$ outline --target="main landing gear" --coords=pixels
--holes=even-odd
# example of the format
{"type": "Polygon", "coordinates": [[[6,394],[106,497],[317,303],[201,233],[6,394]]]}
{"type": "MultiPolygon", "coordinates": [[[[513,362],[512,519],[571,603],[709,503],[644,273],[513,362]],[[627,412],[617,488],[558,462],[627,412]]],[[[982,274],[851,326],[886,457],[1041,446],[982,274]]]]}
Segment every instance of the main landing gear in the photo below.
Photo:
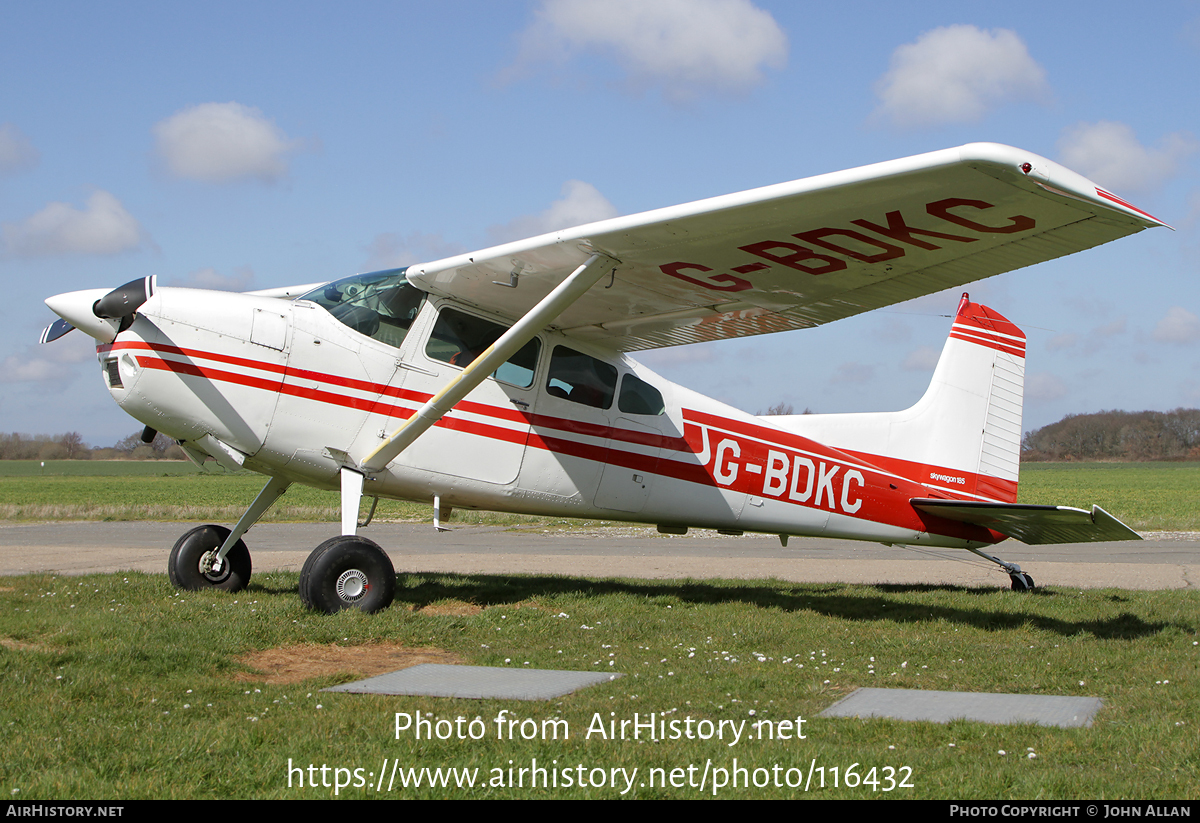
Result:
{"type": "Polygon", "coordinates": [[[344,609],[355,608],[372,614],[389,606],[394,598],[396,579],[394,567],[388,555],[373,541],[353,535],[342,535],[325,541],[312,552],[305,563],[301,574],[299,587],[301,600],[309,608],[331,614],[344,609]]]}
{"type": "Polygon", "coordinates": [[[1011,589],[1015,591],[1030,592],[1036,588],[1033,578],[1029,574],[1022,572],[1017,564],[1003,561],[998,558],[976,549],[972,548],[968,550],[998,565],[1010,575],[1011,589]]]}
{"type": "MultiPolygon", "coordinates": [[[[320,544],[309,556],[302,569],[299,588],[302,602],[310,608],[330,614],[352,608],[371,613],[387,608],[394,599],[396,580],[395,568],[385,551],[372,541],[355,535],[363,475],[342,470],[342,534],[320,544]]],[[[210,589],[237,592],[248,586],[252,570],[250,554],[241,537],[289,487],[290,481],[272,477],[232,530],[218,525],[205,525],[190,530],[178,540],[171,552],[168,567],[169,580],[177,588],[192,591],[210,589]]]]}

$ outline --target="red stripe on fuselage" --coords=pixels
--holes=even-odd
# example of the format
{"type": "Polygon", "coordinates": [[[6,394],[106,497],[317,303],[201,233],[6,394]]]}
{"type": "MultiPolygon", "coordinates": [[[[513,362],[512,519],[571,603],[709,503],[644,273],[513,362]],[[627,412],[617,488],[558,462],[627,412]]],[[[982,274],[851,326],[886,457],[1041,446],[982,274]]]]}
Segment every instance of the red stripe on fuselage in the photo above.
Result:
{"type": "MultiPolygon", "coordinates": [[[[432,393],[415,391],[332,374],[217,353],[165,345],[131,341],[112,344],[97,349],[147,351],[228,364],[282,375],[284,379],[295,378],[352,389],[384,397],[391,397],[421,405],[433,397],[432,393]]],[[[683,438],[667,436],[539,414],[531,414],[465,399],[455,406],[456,410],[516,423],[675,451],[686,451],[687,445],[683,438]]],[[[370,401],[365,406],[359,398],[326,393],[325,402],[408,419],[417,409],[370,401]],[[338,402],[338,397],[344,397],[346,402],[338,402]]],[[[281,382],[275,390],[290,395],[318,399],[310,391],[281,382]]],[[[233,377],[236,373],[222,372],[223,377],[215,378],[246,385],[255,385],[233,377]]],[[[179,361],[164,359],[160,362],[175,364],[179,361]]],[[[199,376],[199,372],[187,372],[199,376]]]]}
{"type": "MultiPolygon", "coordinates": [[[[623,467],[693,483],[761,495],[749,471],[742,472],[741,489],[717,481],[710,466],[671,458],[670,451],[694,457],[702,447],[689,436],[670,437],[538,414],[531,414],[466,400],[455,409],[501,420],[529,423],[531,430],[517,430],[447,415],[436,423],[442,428],[518,444],[522,443],[556,453],[623,467]],[[659,457],[612,447],[613,441],[663,449],[669,453],[659,457]],[[548,435],[546,429],[609,441],[602,445],[548,435]]],[[[217,353],[132,341],[113,344],[103,350],[137,350],[160,355],[136,357],[143,367],[245,386],[337,406],[407,419],[416,409],[381,401],[384,396],[423,403],[431,394],[407,391],[346,377],[283,367],[277,364],[217,353]],[[291,376],[376,394],[374,398],[363,398],[286,383],[291,376]],[[166,355],[238,366],[280,376],[272,379],[161,357],[166,355]]],[[[920,482],[882,465],[894,461],[832,449],[787,431],[683,408],[684,422],[754,439],[764,454],[772,447],[810,455],[825,462],[883,477],[872,483],[865,481],[852,492],[865,505],[852,516],[909,529],[925,530],[928,519],[915,512],[906,500],[924,494],[920,482]],[[900,481],[907,489],[893,485],[890,493],[886,476],[900,481]]],[[[940,534],[979,540],[979,529],[952,521],[938,524],[940,534]]],[[[820,506],[788,499],[786,495],[766,494],[771,499],[822,511],[838,512],[837,502],[826,494],[820,506]]]]}

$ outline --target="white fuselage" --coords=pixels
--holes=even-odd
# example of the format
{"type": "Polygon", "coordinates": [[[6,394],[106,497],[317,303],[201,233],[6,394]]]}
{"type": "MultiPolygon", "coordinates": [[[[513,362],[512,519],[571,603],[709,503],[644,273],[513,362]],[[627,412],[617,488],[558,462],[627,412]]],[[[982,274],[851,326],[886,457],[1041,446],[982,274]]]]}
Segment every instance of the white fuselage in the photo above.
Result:
{"type": "MultiPolygon", "coordinates": [[[[667,381],[620,353],[588,346],[549,329],[541,332],[536,370],[526,387],[489,377],[385,468],[366,477],[365,495],[425,501],[438,497],[447,506],[795,535],[826,535],[897,543],[960,547],[985,545],[1000,538],[983,528],[917,515],[907,500],[929,495],[931,488],[855,455],[832,449],[667,381]],[[622,378],[631,373],[662,393],[662,413],[624,412],[615,400],[606,408],[582,405],[547,387],[549,353],[564,345],[613,366],[622,378]]],[[[439,311],[447,307],[501,323],[475,308],[436,298],[426,299],[407,333],[393,345],[357,332],[313,302],[163,287],[141,308],[131,327],[98,350],[108,388],[125,412],[192,449],[261,473],[327,489],[337,489],[341,467],[356,465],[461,369],[428,355],[427,343],[439,311]]]]}

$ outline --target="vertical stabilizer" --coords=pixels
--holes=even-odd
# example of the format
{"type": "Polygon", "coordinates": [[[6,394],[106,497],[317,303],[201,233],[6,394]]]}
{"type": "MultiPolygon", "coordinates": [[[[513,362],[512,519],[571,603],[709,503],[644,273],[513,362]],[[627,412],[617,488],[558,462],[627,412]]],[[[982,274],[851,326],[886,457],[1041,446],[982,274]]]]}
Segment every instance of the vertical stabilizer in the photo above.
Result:
{"type": "Polygon", "coordinates": [[[970,301],[964,293],[930,385],[920,402],[901,412],[770,417],[765,419],[829,446],[859,454],[864,459],[954,496],[1008,502],[1015,502],[1019,469],[1026,335],[996,311],[970,301]]]}

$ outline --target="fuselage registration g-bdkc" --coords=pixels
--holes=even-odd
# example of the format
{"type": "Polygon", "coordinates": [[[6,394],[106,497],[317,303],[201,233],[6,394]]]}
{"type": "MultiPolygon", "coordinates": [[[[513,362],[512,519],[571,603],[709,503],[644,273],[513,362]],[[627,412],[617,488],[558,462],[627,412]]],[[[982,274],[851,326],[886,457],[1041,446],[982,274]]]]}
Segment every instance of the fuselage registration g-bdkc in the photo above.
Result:
{"type": "Polygon", "coordinates": [[[691,527],[863,540],[969,550],[1001,566],[1017,590],[1033,588],[1030,576],[981,550],[1010,536],[1031,544],[1138,538],[1105,511],[1016,504],[1025,348],[1024,333],[998,313],[962,297],[929,389],[915,406],[902,412],[755,417],[673,384],[625,356],[631,351],[811,327],[1098,245],[1163,223],[1067,169],[1029,152],[993,144],[971,145],[595,223],[442,260],[320,284],[239,294],[158,286],[152,276],[120,287],[60,294],[45,301],[61,318],[42,334],[45,343],[76,327],[97,339],[101,373],[116,403],[147,427],[173,437],[194,460],[260,472],[270,479],[235,527],[201,526],[183,535],[170,553],[170,579],[179,588],[239,590],[250,580],[251,560],[242,536],[293,482],[341,491],[341,534],[316,547],[301,572],[300,596],[312,608],[378,610],[391,604],[395,585],[394,565],[378,545],[356,534],[362,496],[432,501],[436,526],[452,507],[647,522],[673,534],[691,527]]]}

